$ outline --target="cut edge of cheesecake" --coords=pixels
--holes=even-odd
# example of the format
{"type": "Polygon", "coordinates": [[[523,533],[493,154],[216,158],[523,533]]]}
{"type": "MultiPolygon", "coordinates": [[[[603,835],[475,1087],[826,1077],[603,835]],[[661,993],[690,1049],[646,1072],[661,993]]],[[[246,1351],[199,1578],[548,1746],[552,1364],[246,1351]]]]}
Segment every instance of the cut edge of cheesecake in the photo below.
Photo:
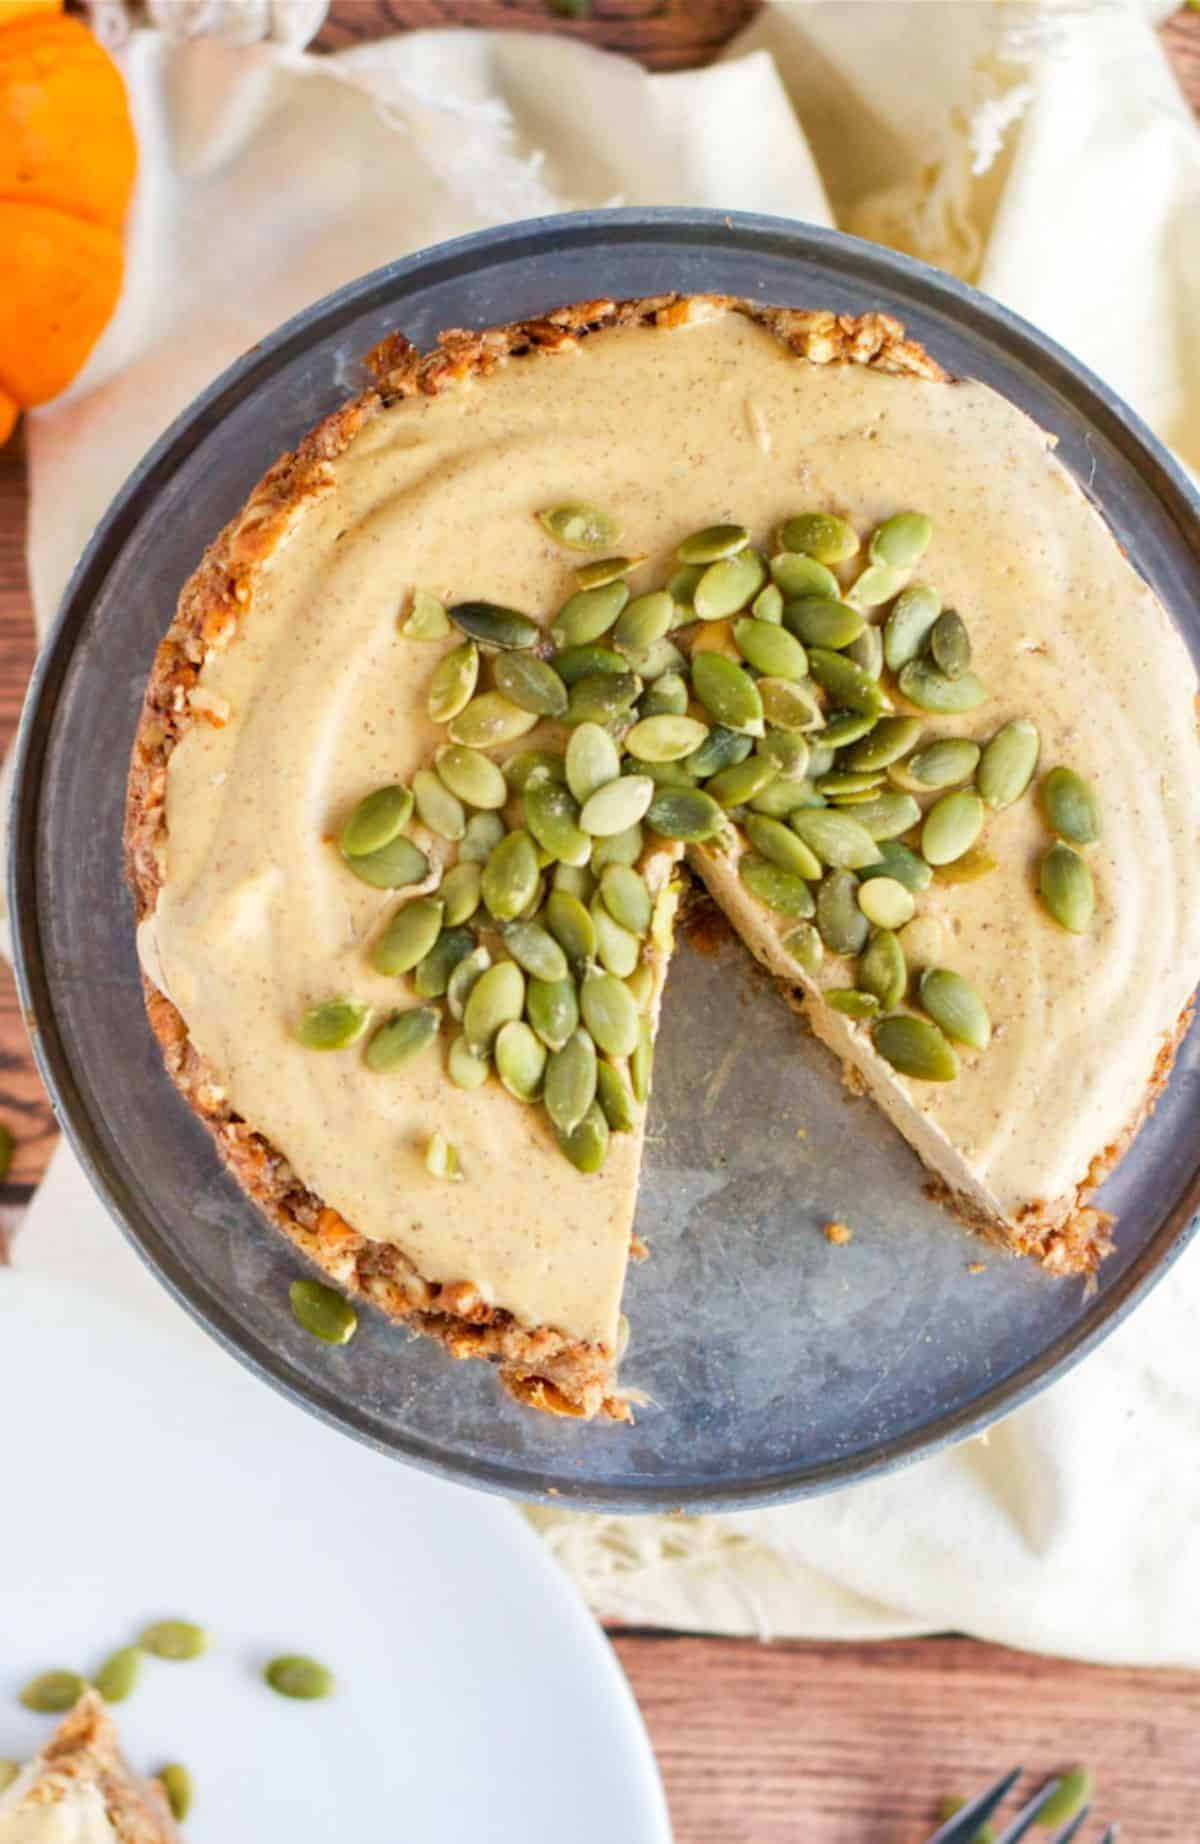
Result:
{"type": "MultiPolygon", "coordinates": [[[[598,299],[563,307],[542,317],[476,332],[452,328],[442,333],[436,348],[423,354],[399,332],[387,336],[365,359],[375,385],[332,413],[269,469],[238,514],[215,539],[185,586],[149,677],[131,761],[125,833],[126,871],[139,923],[153,912],[164,877],[167,775],[170,753],[194,723],[221,720],[209,707],[198,679],[207,656],[228,646],[252,611],[255,573],[283,542],[307,505],[332,486],[331,465],[375,416],[400,400],[436,395],[512,361],[570,354],[584,338],[610,328],[643,325],[670,328],[731,311],[761,324],[799,358],[815,365],[850,364],[941,382],[948,376],[893,316],[763,307],[732,297],[664,294],[625,301],[598,299]]],[[[212,1134],[223,1159],[247,1195],[296,1248],[338,1286],[434,1338],[455,1358],[484,1358],[496,1364],[505,1390],[526,1405],[558,1415],[631,1420],[630,1397],[617,1390],[613,1354],[546,1326],[527,1327],[484,1300],[471,1282],[436,1284],[426,1281],[399,1248],[364,1237],[297,1178],[282,1153],[231,1109],[216,1076],[191,1043],[185,1021],[167,994],[143,974],[147,1013],[172,1081],[212,1134]]],[[[630,1250],[635,1259],[645,1252],[635,1237],[630,1250]]],[[[655,1029],[662,981],[653,1003],[655,1029]]]]}
{"type": "Polygon", "coordinates": [[[178,1844],[179,1836],[161,1785],[134,1774],[120,1750],[116,1726],[100,1694],[89,1690],[63,1719],[41,1751],[24,1769],[0,1799],[0,1817],[61,1804],[84,1802],[94,1810],[98,1801],[118,1844],[178,1844]]]}

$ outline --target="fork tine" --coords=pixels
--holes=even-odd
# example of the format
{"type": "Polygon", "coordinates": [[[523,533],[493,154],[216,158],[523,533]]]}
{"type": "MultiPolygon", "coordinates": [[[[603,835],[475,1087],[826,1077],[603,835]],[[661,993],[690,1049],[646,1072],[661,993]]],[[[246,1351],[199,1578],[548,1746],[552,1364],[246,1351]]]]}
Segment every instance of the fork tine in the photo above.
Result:
{"type": "Polygon", "coordinates": [[[974,1834],[992,1815],[1003,1802],[1019,1779],[1024,1769],[1018,1767],[1000,1779],[989,1789],[964,1806],[933,1835],[928,1844],[969,1844],[974,1834]]]}
{"type": "Polygon", "coordinates": [[[1019,1844],[1034,1824],[1042,1810],[1058,1790],[1059,1783],[1056,1779],[1049,1782],[1039,1790],[1016,1815],[1010,1824],[996,1840],[996,1844],[1019,1844]]]}
{"type": "Polygon", "coordinates": [[[1118,1827],[1114,1825],[1107,1828],[1099,1844],[1117,1844],[1118,1832],[1118,1827]]]}
{"type": "MultiPolygon", "coordinates": [[[[1082,1827],[1090,1811],[1090,1807],[1085,1806],[1067,1826],[1052,1840],[1050,1844],[1070,1844],[1082,1827]]],[[[1110,1841],[1113,1835],[1110,1831],[1109,1835],[1110,1841]]]]}

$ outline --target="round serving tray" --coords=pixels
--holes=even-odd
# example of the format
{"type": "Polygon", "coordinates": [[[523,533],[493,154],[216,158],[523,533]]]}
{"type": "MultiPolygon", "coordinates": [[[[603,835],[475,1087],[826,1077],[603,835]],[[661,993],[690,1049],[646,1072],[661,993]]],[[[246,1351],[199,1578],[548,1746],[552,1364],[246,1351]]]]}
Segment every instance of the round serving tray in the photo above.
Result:
{"type": "Polygon", "coordinates": [[[359,385],[358,357],[394,327],[424,347],[445,327],[504,323],[577,299],[670,291],[731,293],[775,304],[894,312],[952,373],[984,379],[1058,437],[1060,454],[1200,654],[1200,503],[1180,470],[1128,408],[1070,356],[998,305],[926,267],[857,240],[771,218],[674,210],[604,212],[532,221],[443,244],[375,272],[304,311],[230,368],[164,435],[119,494],[78,566],[33,681],[20,737],[11,876],[18,975],[40,1066],[66,1134],[113,1215],[160,1278],[227,1349],[298,1403],[387,1453],[488,1490],[622,1510],[750,1506],[833,1488],[904,1464],[1011,1411],[1099,1342],[1167,1270],[1191,1233],[1200,1199],[1196,1030],[1182,1048],[1168,1092],[1104,1195],[1120,1216],[1118,1244],[1094,1291],[987,1253],[923,1195],[921,1167],[874,1108],[847,1104],[834,1063],[751,972],[740,948],[676,957],[660,1045],[638,1228],[653,1253],[629,1278],[632,1341],[623,1376],[648,1397],[632,1429],[558,1421],[517,1408],[483,1365],[461,1365],[369,1310],[346,1348],[318,1346],[293,1325],[286,1298],[298,1259],[224,1175],[208,1137],[168,1083],[143,1013],[121,844],[127,762],[144,680],[184,579],[267,466],[359,385]],[[854,1221],[853,1244],[831,1249],[818,1227],[833,1215],[854,1221]]]}

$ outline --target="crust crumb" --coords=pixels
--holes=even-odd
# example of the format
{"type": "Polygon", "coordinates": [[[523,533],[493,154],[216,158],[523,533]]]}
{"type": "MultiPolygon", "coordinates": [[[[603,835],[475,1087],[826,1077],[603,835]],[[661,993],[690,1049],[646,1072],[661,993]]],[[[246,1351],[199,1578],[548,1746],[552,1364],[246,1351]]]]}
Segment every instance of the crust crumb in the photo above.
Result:
{"type": "Polygon", "coordinates": [[[824,1224],[822,1233],[828,1242],[836,1246],[842,1246],[848,1244],[853,1238],[853,1230],[844,1221],[834,1220],[824,1224]]]}

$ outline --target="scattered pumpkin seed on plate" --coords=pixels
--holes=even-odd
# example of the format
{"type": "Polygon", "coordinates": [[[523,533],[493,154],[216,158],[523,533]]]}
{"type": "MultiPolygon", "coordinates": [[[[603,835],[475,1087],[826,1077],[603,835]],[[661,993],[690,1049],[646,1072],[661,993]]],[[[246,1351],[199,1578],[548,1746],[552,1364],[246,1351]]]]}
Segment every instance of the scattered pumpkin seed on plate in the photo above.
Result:
{"type": "Polygon", "coordinates": [[[189,1816],[194,1800],[192,1777],[188,1769],[179,1762],[171,1762],[161,1768],[155,1777],[161,1784],[172,1817],[178,1822],[182,1822],[189,1816]]]}
{"type": "Polygon", "coordinates": [[[26,1708],[38,1714],[60,1714],[73,1708],[88,1688],[86,1680],[76,1672],[55,1668],[42,1673],[25,1684],[19,1693],[19,1701],[26,1708]]]}
{"type": "MultiPolygon", "coordinates": [[[[289,1289],[289,1301],[294,1318],[304,1331],[326,1343],[340,1345],[347,1343],[357,1330],[357,1315],[351,1303],[333,1289],[307,1277],[291,1282],[289,1289]]],[[[146,1650],[154,1651],[156,1646],[148,1645],[144,1633],[140,1642],[146,1650]]]]}
{"type": "Polygon", "coordinates": [[[140,1675],[144,1654],[138,1645],[127,1645],[112,1653],[97,1670],[92,1679],[94,1687],[108,1704],[114,1704],[126,1700],[136,1687],[140,1675]]]}
{"type": "Polygon", "coordinates": [[[138,1644],[143,1651],[161,1659],[176,1661],[191,1661],[208,1651],[209,1640],[207,1632],[200,1624],[180,1619],[166,1619],[149,1624],[139,1635],[138,1644]]]}
{"type": "Polygon", "coordinates": [[[263,1677],[268,1686],[278,1694],[292,1699],[305,1700],[316,1700],[328,1697],[335,1690],[335,1681],[332,1671],[309,1656],[288,1654],[274,1657],[263,1667],[263,1677]]]}

